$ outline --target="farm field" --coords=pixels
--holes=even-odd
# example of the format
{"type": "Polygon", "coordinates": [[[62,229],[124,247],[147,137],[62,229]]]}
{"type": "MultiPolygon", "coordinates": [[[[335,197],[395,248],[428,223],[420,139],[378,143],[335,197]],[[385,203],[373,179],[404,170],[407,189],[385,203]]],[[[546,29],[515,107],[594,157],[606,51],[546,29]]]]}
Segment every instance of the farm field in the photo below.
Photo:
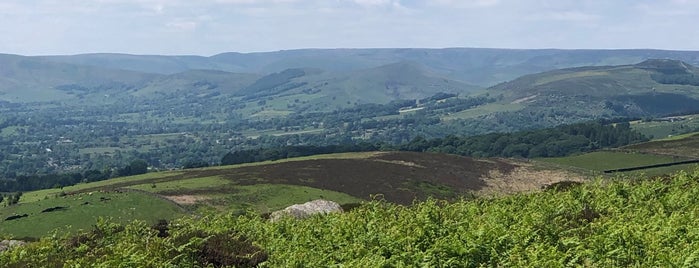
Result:
{"type": "Polygon", "coordinates": [[[513,112],[517,111],[522,110],[525,106],[518,103],[508,103],[504,104],[500,103],[493,103],[480,106],[470,109],[447,115],[442,116],[442,120],[451,120],[473,118],[498,112],[513,112]]]}
{"type": "MultiPolygon", "coordinates": [[[[538,158],[537,161],[553,164],[563,168],[571,167],[573,171],[591,176],[597,176],[602,175],[604,170],[609,170],[670,163],[680,161],[688,160],[689,157],[664,155],[637,152],[628,150],[620,151],[601,151],[566,157],[550,158],[538,158]]],[[[683,164],[671,166],[650,168],[639,170],[622,172],[630,176],[643,177],[652,177],[670,174],[682,170],[691,170],[697,167],[697,164],[683,164]]]]}
{"type": "Polygon", "coordinates": [[[690,132],[694,132],[699,130],[699,114],[688,115],[666,118],[666,120],[645,122],[640,120],[631,122],[631,125],[633,129],[649,137],[656,139],[670,138],[690,132]]]}
{"type": "Polygon", "coordinates": [[[623,152],[599,151],[574,156],[551,158],[538,158],[539,161],[549,162],[558,164],[565,165],[597,171],[602,171],[612,169],[624,168],[642,166],[666,163],[683,160],[683,158],[646,154],[623,152]]]}

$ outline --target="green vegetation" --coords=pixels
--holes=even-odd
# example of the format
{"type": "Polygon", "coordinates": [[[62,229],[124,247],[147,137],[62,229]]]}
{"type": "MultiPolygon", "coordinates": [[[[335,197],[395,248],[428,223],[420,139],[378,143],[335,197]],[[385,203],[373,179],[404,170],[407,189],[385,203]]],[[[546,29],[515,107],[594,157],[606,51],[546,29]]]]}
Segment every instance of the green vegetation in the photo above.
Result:
{"type": "Polygon", "coordinates": [[[213,201],[215,203],[230,204],[226,208],[227,211],[245,211],[251,209],[259,213],[268,213],[273,211],[282,209],[292,204],[299,204],[318,199],[332,200],[340,204],[346,204],[359,203],[367,200],[362,199],[340,192],[321,189],[304,186],[276,184],[257,184],[233,187],[236,191],[231,194],[223,196],[214,196],[215,199],[210,201],[204,201],[204,205],[213,201]]]}
{"type": "MultiPolygon", "coordinates": [[[[688,160],[689,155],[671,155],[655,154],[635,149],[626,149],[614,151],[600,151],[565,157],[551,158],[538,158],[537,161],[556,164],[558,168],[571,169],[576,172],[586,174],[593,174],[600,175],[603,171],[646,166],[661,164],[666,164],[688,160]]],[[[647,178],[671,174],[682,170],[687,171],[696,169],[698,165],[692,163],[668,166],[645,168],[640,170],[624,171],[624,173],[637,177],[647,178]]]]}
{"type": "Polygon", "coordinates": [[[100,217],[110,218],[116,223],[126,223],[138,219],[151,223],[161,219],[173,219],[184,215],[183,209],[171,202],[154,196],[142,193],[129,191],[103,192],[97,192],[66,195],[59,194],[32,202],[23,202],[19,204],[0,208],[0,219],[4,220],[0,226],[0,236],[27,237],[43,237],[57,229],[62,233],[68,232],[73,233],[79,230],[90,230],[100,217]],[[11,221],[6,219],[14,215],[28,215],[11,221]],[[57,208],[53,211],[41,212],[51,208],[57,208]]]}
{"type": "Polygon", "coordinates": [[[682,157],[698,159],[699,157],[699,133],[689,133],[689,134],[677,136],[665,139],[630,145],[622,148],[625,150],[641,152],[682,157]]]}
{"type": "Polygon", "coordinates": [[[699,131],[699,115],[695,114],[687,115],[674,117],[654,119],[638,120],[631,123],[633,129],[649,137],[657,139],[670,138],[692,132],[699,131]]]}
{"type": "Polygon", "coordinates": [[[230,183],[230,181],[221,178],[217,176],[210,177],[204,177],[167,181],[159,182],[155,181],[129,186],[127,188],[140,190],[155,193],[161,193],[166,192],[170,193],[174,192],[198,189],[215,188],[219,188],[230,183]]]}
{"type": "Polygon", "coordinates": [[[658,164],[674,162],[683,159],[669,156],[665,156],[646,154],[624,152],[606,151],[598,151],[574,156],[554,158],[540,158],[536,160],[577,167],[597,171],[630,167],[634,167],[658,164]]]}
{"type": "Polygon", "coordinates": [[[52,236],[26,246],[0,253],[0,262],[9,267],[35,266],[114,266],[155,267],[225,265],[276,267],[319,267],[337,265],[355,267],[378,266],[478,267],[483,266],[530,267],[575,266],[612,267],[643,266],[657,267],[698,265],[699,229],[695,224],[699,205],[699,172],[677,174],[666,180],[638,180],[623,178],[606,182],[601,181],[575,186],[564,191],[551,190],[532,194],[519,194],[493,199],[452,202],[430,200],[405,207],[376,200],[345,213],[311,217],[305,220],[284,220],[273,223],[252,214],[240,216],[228,214],[181,219],[151,227],[141,221],[122,226],[106,220],[98,223],[95,230],[71,237],[52,236]],[[221,243],[226,236],[231,243],[221,243]]]}

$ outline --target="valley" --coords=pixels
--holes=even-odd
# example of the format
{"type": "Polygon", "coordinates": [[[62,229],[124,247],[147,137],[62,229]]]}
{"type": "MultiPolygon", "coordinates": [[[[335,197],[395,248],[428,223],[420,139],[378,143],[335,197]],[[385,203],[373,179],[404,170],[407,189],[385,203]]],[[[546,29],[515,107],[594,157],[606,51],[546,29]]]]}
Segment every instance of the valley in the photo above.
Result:
{"type": "MultiPolygon", "coordinates": [[[[381,215],[395,210],[399,217],[422,217],[446,231],[456,212],[473,216],[484,210],[515,224],[538,230],[532,240],[542,247],[563,243],[565,248],[588,236],[574,236],[563,242],[556,239],[601,221],[616,222],[617,203],[656,188],[687,181],[697,169],[699,129],[699,69],[697,52],[640,50],[359,49],[299,50],[264,53],[226,53],[209,57],[189,56],[147,56],[116,54],[88,54],[69,56],[27,56],[7,55],[0,57],[0,192],[0,237],[35,241],[33,248],[64,242],[68,251],[99,251],[96,245],[118,237],[131,240],[133,232],[173,248],[188,248],[186,241],[208,241],[204,233],[221,233],[213,229],[201,230],[202,222],[211,219],[216,227],[236,225],[237,230],[272,253],[271,263],[284,264],[285,250],[277,239],[296,227],[266,222],[269,213],[297,204],[318,199],[336,201],[347,212],[326,218],[350,226],[345,217],[377,220],[362,213],[381,215]],[[563,215],[542,203],[559,198],[567,199],[563,215]],[[173,240],[150,237],[152,231],[173,230],[173,240]],[[525,199],[541,205],[545,218],[538,218],[525,199]],[[543,228],[551,221],[560,223],[560,230],[543,228]],[[450,212],[433,210],[434,206],[457,210],[450,212]],[[599,197],[612,193],[619,195],[609,200],[599,197]],[[520,208],[533,214],[518,215],[520,208]]],[[[668,194],[642,198],[673,198],[682,194],[675,190],[668,194]]],[[[520,244],[499,245],[513,252],[520,244]]],[[[174,252],[160,248],[153,251],[170,256],[174,252]]],[[[352,232],[342,226],[327,232],[352,232]]],[[[323,216],[309,219],[324,226],[323,216]]],[[[511,230],[500,228],[496,232],[502,237],[511,230]]],[[[53,255],[60,247],[47,246],[53,255]]],[[[392,260],[394,252],[381,258],[392,260]]],[[[608,236],[605,230],[590,228],[608,236]]],[[[469,233],[481,238],[485,233],[469,233]]]]}

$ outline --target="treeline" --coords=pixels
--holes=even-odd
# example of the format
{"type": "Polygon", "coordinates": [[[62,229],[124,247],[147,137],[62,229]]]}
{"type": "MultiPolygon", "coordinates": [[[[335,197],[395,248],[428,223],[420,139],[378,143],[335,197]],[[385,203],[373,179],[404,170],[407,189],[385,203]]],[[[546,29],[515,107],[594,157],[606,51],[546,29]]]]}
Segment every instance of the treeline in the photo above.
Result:
{"type": "Polygon", "coordinates": [[[114,170],[88,170],[83,172],[79,172],[56,174],[45,174],[23,175],[18,175],[13,178],[4,180],[0,180],[0,192],[11,192],[30,191],[42,189],[57,188],[74,185],[83,182],[92,182],[104,180],[115,177],[135,175],[142,174],[147,172],[147,163],[142,160],[134,160],[127,166],[114,170]]]}
{"type": "Polygon", "coordinates": [[[645,136],[631,129],[628,123],[620,123],[609,125],[605,125],[598,122],[581,123],[545,129],[507,133],[497,133],[468,137],[462,137],[450,136],[429,140],[419,137],[406,144],[399,146],[399,150],[408,151],[431,152],[437,152],[479,157],[525,157],[525,158],[566,156],[571,154],[596,150],[604,148],[613,148],[649,140],[645,136]]]}
{"type": "Polygon", "coordinates": [[[655,81],[662,84],[671,84],[688,85],[699,86],[699,77],[693,74],[689,73],[679,73],[677,74],[651,74],[651,78],[655,81]]]}
{"type": "Polygon", "coordinates": [[[608,125],[598,122],[590,122],[562,126],[545,129],[507,133],[496,133],[466,137],[459,137],[451,135],[444,138],[428,139],[418,137],[407,143],[398,146],[380,143],[368,143],[322,146],[288,146],[277,148],[266,148],[236,151],[227,153],[222,159],[221,164],[226,165],[255,162],[319,154],[384,150],[412,151],[421,152],[437,152],[476,157],[523,157],[527,158],[542,157],[556,157],[605,148],[612,148],[640,142],[647,141],[647,137],[631,129],[629,123],[619,123],[608,125]]]}
{"type": "MultiPolygon", "coordinates": [[[[226,165],[264,161],[331,153],[377,151],[407,151],[448,153],[476,157],[554,157],[606,148],[611,148],[649,140],[641,134],[632,130],[628,123],[604,124],[604,122],[588,122],[545,129],[507,133],[496,133],[465,137],[449,136],[442,138],[428,139],[421,137],[414,138],[409,142],[397,145],[383,142],[363,142],[355,143],[349,140],[337,145],[324,145],[284,146],[280,147],[251,149],[228,152],[221,158],[220,163],[226,165]]],[[[0,180],[0,192],[15,192],[68,186],[83,182],[90,182],[108,179],[113,177],[135,175],[147,172],[148,163],[141,160],[136,160],[119,169],[93,170],[72,173],[37,175],[17,175],[5,180],[0,180]]],[[[204,167],[209,165],[204,161],[188,161],[184,168],[204,167]]]]}

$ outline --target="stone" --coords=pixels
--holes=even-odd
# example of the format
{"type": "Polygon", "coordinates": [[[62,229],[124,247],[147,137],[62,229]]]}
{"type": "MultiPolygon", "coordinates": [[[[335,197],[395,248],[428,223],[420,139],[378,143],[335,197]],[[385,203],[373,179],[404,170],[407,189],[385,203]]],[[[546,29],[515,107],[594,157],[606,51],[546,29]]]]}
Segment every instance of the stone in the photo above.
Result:
{"type": "Polygon", "coordinates": [[[315,214],[324,214],[336,212],[343,212],[341,206],[337,203],[332,201],[319,199],[302,204],[296,204],[288,207],[282,210],[276,211],[270,214],[270,220],[274,222],[279,220],[285,217],[292,217],[297,219],[301,219],[309,217],[315,214]]]}
{"type": "Polygon", "coordinates": [[[0,252],[2,252],[8,250],[13,247],[25,245],[26,243],[26,242],[19,240],[4,240],[0,241],[0,252]]]}

